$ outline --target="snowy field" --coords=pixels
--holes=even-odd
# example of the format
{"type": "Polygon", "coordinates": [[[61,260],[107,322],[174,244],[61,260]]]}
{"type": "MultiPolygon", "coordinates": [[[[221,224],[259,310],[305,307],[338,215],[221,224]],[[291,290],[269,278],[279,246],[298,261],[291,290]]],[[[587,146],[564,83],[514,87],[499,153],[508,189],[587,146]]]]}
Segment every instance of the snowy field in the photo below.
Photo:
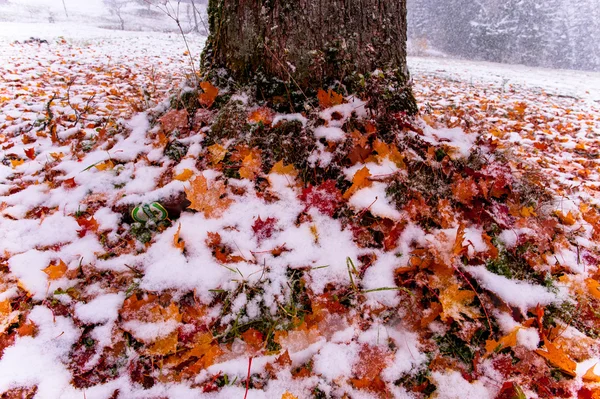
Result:
{"type": "MultiPolygon", "coordinates": [[[[444,59],[409,59],[423,118],[407,135],[424,143],[418,154],[377,141],[366,157],[343,170],[348,182],[344,196],[331,179],[317,186],[301,187],[295,167],[277,163],[264,174],[258,149],[216,142],[205,149],[206,121],[214,116],[210,97],[192,116],[184,109],[171,111],[163,100],[181,85],[190,69],[187,50],[178,34],[113,31],[64,22],[28,24],[0,21],[0,332],[0,393],[43,398],[242,398],[249,386],[248,398],[304,399],[319,392],[327,396],[424,398],[418,384],[435,386],[437,398],[494,398],[503,386],[508,357],[497,346],[520,354],[523,381],[551,374],[549,370],[569,373],[569,380],[544,382],[552,388],[575,393],[597,376],[593,369],[600,360],[597,341],[581,333],[582,325],[560,324],[548,341],[538,305],[550,308],[572,297],[597,306],[600,220],[595,206],[600,205],[598,74],[546,70],[444,59]],[[407,164],[426,165],[425,157],[442,169],[463,167],[480,146],[477,181],[461,174],[450,190],[458,198],[456,207],[508,196],[513,202],[482,209],[480,215],[498,222],[494,243],[476,220],[466,227],[460,219],[469,213],[455,213],[449,202],[429,211],[443,228],[429,228],[415,221],[428,206],[414,198],[399,209],[386,194],[386,178],[406,175],[407,164]],[[498,342],[490,336],[483,356],[463,369],[436,355],[436,345],[446,337],[452,320],[462,323],[457,334],[470,342],[478,329],[491,327],[492,317],[498,342]],[[529,242],[541,251],[527,259],[536,276],[550,275],[554,281],[512,280],[480,265],[500,249],[506,253],[529,242]],[[263,314],[292,315],[290,330],[248,329],[227,343],[217,343],[212,329],[226,335],[263,314]],[[541,206],[512,195],[512,172],[533,175],[532,181],[551,190],[553,197],[541,206]],[[173,221],[138,226],[129,216],[135,204],[163,202],[173,221]],[[299,321],[290,294],[293,284],[306,284],[311,294],[311,316],[299,321]],[[367,213],[378,222],[370,226],[387,239],[380,247],[365,244],[371,237],[357,221],[367,213]],[[399,276],[417,270],[423,290],[410,291],[399,276]],[[414,299],[433,286],[439,301],[414,299]],[[225,160],[239,168],[224,185],[225,160]],[[337,299],[341,294],[357,297],[350,310],[337,299]],[[350,216],[346,225],[332,215],[342,207],[350,216]],[[495,158],[491,148],[506,149],[506,159],[495,158]],[[23,43],[30,35],[49,43],[23,43]],[[273,334],[277,349],[264,347],[273,334]],[[477,294],[465,274],[482,287],[477,294]],[[186,197],[197,212],[182,208],[186,197]],[[462,265],[458,255],[469,258],[469,266],[462,265]],[[415,379],[410,387],[396,382],[415,379]],[[436,273],[420,273],[430,265],[436,273]],[[434,160],[442,153],[445,164],[434,160]],[[555,366],[558,351],[563,362],[555,366]]],[[[323,106],[317,114],[325,124],[311,132],[328,143],[319,143],[309,159],[325,168],[334,157],[328,150],[353,139],[357,148],[367,145],[360,132],[342,130],[352,115],[367,120],[363,101],[347,98],[343,104],[323,106]]],[[[256,107],[243,123],[267,125],[291,119],[306,124],[303,114],[281,115],[256,107]]],[[[197,60],[204,38],[190,35],[192,56],[197,60]]],[[[539,397],[532,389],[526,397],[539,397]]]]}

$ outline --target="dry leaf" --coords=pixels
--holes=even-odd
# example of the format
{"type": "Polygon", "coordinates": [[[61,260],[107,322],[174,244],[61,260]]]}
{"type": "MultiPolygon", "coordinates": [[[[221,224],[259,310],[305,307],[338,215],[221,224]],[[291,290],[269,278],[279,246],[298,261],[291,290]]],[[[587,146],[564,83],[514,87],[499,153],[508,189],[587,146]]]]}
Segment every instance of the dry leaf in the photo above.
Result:
{"type": "Polygon", "coordinates": [[[509,334],[503,337],[499,341],[491,340],[487,340],[485,345],[487,354],[498,351],[505,348],[517,346],[517,334],[521,327],[517,327],[509,334]]]}
{"type": "Polygon", "coordinates": [[[42,271],[47,274],[50,281],[51,280],[56,280],[61,278],[64,276],[68,269],[67,265],[61,260],[56,264],[51,264],[42,271]]]}
{"type": "Polygon", "coordinates": [[[589,382],[596,383],[600,382],[600,376],[595,373],[595,369],[598,364],[593,365],[590,369],[589,368],[582,378],[584,382],[589,382]]]}
{"type": "Polygon", "coordinates": [[[588,289],[589,294],[593,296],[594,298],[599,299],[600,299],[600,283],[594,279],[590,278],[589,278],[585,280],[586,285],[588,289]]]}
{"type": "Polygon", "coordinates": [[[298,399],[298,397],[297,397],[292,394],[288,392],[286,392],[282,395],[281,399],[298,399]]]}
{"type": "Polygon", "coordinates": [[[271,170],[270,173],[272,173],[284,175],[289,175],[295,177],[296,177],[298,173],[292,164],[285,166],[284,165],[283,160],[281,160],[275,164],[271,170]]]}
{"type": "Polygon", "coordinates": [[[333,106],[338,105],[343,103],[343,96],[330,89],[327,92],[321,89],[318,90],[317,96],[319,103],[322,108],[328,108],[333,106]]]}
{"type": "Polygon", "coordinates": [[[209,158],[212,164],[216,165],[222,161],[226,155],[228,151],[225,147],[219,144],[215,144],[207,148],[209,152],[209,158]]]}
{"type": "Polygon", "coordinates": [[[573,226],[576,222],[576,217],[570,210],[567,215],[564,215],[562,211],[558,210],[557,209],[554,213],[558,218],[562,224],[569,226],[573,226]]]}
{"type": "Polygon", "coordinates": [[[201,173],[192,181],[189,189],[185,188],[186,197],[192,203],[188,208],[204,213],[205,218],[215,218],[221,216],[226,209],[233,203],[233,200],[226,198],[226,192],[224,184],[220,181],[214,182],[209,185],[205,177],[201,173]]]}
{"type": "Polygon", "coordinates": [[[174,179],[180,181],[186,181],[193,176],[194,172],[191,170],[186,168],[181,173],[174,176],[174,179]]]}
{"type": "Polygon", "coordinates": [[[180,238],[181,223],[180,222],[178,228],[173,238],[173,245],[177,248],[181,250],[183,253],[183,251],[185,247],[185,241],[181,239],[180,238]]]}
{"type": "Polygon", "coordinates": [[[251,180],[255,179],[257,175],[261,173],[262,163],[260,153],[253,151],[245,157],[242,162],[242,166],[239,171],[241,177],[251,180]]]}
{"type": "Polygon", "coordinates": [[[93,166],[98,170],[103,171],[108,169],[112,169],[114,168],[114,164],[112,160],[111,161],[110,159],[103,162],[99,163],[93,166]]]}
{"type": "Polygon", "coordinates": [[[1,301],[0,304],[0,317],[4,317],[10,314],[12,310],[11,309],[10,301],[7,299],[8,300],[1,301]]]}
{"type": "Polygon", "coordinates": [[[269,126],[273,123],[274,112],[270,108],[262,107],[257,109],[250,113],[248,120],[251,123],[261,123],[264,125],[269,126]]]}
{"type": "Polygon", "coordinates": [[[209,82],[200,82],[200,86],[204,92],[200,94],[199,99],[200,102],[204,107],[209,108],[214,104],[215,100],[219,93],[219,89],[214,86],[209,82]]]}
{"type": "Polygon", "coordinates": [[[557,347],[551,342],[544,338],[544,342],[546,351],[538,349],[535,352],[547,360],[553,365],[559,368],[564,372],[569,375],[575,377],[576,375],[576,371],[577,363],[570,359],[568,355],[563,351],[557,347]]]}
{"type": "Polygon", "coordinates": [[[528,217],[533,217],[537,216],[536,212],[534,211],[534,207],[532,206],[528,206],[530,207],[522,207],[520,211],[520,215],[523,217],[527,218],[528,217]]]}
{"type": "Polygon", "coordinates": [[[353,185],[344,193],[343,198],[348,199],[356,192],[362,188],[371,186],[372,182],[369,179],[371,175],[369,170],[366,166],[356,172],[353,178],[353,185]]]}
{"type": "Polygon", "coordinates": [[[18,160],[11,160],[11,165],[13,169],[21,165],[26,161],[20,159],[18,160]]]}
{"type": "Polygon", "coordinates": [[[153,343],[148,347],[147,352],[150,355],[159,355],[164,356],[175,352],[177,348],[178,338],[178,333],[176,329],[175,331],[165,337],[159,339],[153,343]]]}
{"type": "Polygon", "coordinates": [[[449,317],[457,321],[463,320],[463,314],[471,318],[476,318],[480,316],[479,311],[475,308],[468,306],[476,296],[475,292],[467,290],[460,290],[458,284],[453,284],[440,293],[440,299],[443,309],[441,316],[442,320],[447,321],[449,317]]]}

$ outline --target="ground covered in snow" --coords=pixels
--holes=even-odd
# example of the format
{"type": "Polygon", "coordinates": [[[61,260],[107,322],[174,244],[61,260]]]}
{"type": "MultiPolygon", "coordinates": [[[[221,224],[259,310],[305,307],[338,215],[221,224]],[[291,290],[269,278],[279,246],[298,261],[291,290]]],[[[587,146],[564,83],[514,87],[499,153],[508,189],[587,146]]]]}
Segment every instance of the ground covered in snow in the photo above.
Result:
{"type": "MultiPolygon", "coordinates": [[[[400,114],[383,116],[371,113],[363,100],[323,91],[312,109],[303,114],[282,114],[201,82],[202,89],[168,92],[183,81],[187,69],[185,49],[177,36],[92,30],[84,39],[42,29],[39,36],[50,43],[25,43],[13,32],[0,38],[0,295],[0,391],[7,397],[72,398],[284,398],[424,398],[597,397],[600,378],[593,369],[600,360],[599,271],[600,206],[598,189],[600,116],[596,99],[579,89],[563,93],[555,81],[527,86],[542,74],[492,66],[515,81],[478,70],[477,81],[445,72],[468,67],[456,61],[411,60],[422,115],[414,122],[400,114]],[[132,219],[134,206],[158,202],[168,211],[168,219],[149,211],[145,223],[132,219]]],[[[562,81],[583,75],[564,71],[562,81]]]]}

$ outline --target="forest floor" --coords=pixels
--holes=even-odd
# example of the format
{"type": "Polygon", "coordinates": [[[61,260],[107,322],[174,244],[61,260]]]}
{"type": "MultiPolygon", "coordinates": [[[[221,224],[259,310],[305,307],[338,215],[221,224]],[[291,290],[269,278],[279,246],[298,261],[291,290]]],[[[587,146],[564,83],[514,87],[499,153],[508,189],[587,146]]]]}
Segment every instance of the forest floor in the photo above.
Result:
{"type": "MultiPolygon", "coordinates": [[[[437,59],[411,58],[415,92],[422,110],[418,122],[401,121],[401,135],[379,131],[363,100],[322,92],[317,107],[303,114],[279,114],[239,96],[230,98],[206,84],[202,95],[177,92],[188,71],[188,52],[178,36],[158,33],[118,32],[72,26],[9,24],[0,34],[0,387],[1,397],[80,398],[322,398],[433,397],[443,398],[600,397],[600,315],[600,248],[600,132],[599,75],[437,59]],[[148,222],[135,222],[130,214],[134,206],[156,202],[167,208],[168,219],[148,208],[148,222]],[[272,141],[252,141],[257,131],[272,141]],[[31,35],[49,41],[24,43],[31,35]],[[241,130],[249,139],[245,143],[235,138],[241,130]]],[[[198,55],[204,40],[192,38],[192,55],[198,55]]]]}

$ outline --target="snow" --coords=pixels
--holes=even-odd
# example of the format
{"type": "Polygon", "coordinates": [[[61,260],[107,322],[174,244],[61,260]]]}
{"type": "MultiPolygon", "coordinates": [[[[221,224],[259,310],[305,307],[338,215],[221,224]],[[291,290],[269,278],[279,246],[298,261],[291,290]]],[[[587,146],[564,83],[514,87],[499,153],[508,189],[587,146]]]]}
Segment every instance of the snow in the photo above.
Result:
{"type": "Polygon", "coordinates": [[[482,382],[478,381],[471,383],[464,379],[458,371],[453,371],[443,373],[437,371],[432,373],[432,377],[437,387],[437,398],[442,399],[491,399],[495,396],[484,386],[482,382]]]}
{"type": "Polygon", "coordinates": [[[484,287],[492,291],[508,304],[517,307],[525,315],[530,308],[535,308],[538,304],[543,306],[564,301],[564,292],[559,289],[558,293],[554,293],[541,286],[532,284],[522,281],[511,280],[503,276],[497,275],[489,271],[483,266],[465,266],[464,269],[474,277],[484,287]]]}

